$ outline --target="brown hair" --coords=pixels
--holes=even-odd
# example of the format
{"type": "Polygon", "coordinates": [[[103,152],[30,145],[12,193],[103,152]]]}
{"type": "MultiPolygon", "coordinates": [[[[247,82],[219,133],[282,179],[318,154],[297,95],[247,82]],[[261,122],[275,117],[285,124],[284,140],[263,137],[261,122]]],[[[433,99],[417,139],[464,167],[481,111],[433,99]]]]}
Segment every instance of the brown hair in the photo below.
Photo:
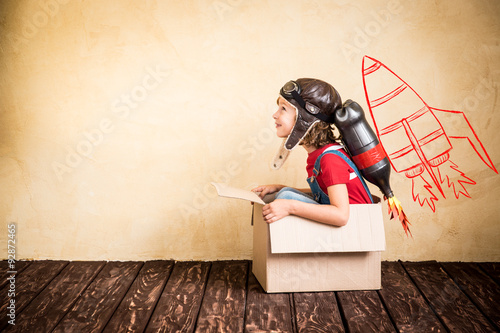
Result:
{"type": "Polygon", "coordinates": [[[332,125],[322,121],[318,121],[320,122],[316,122],[301,141],[299,144],[304,145],[315,147],[317,149],[331,143],[337,143],[338,137],[336,137],[333,131],[334,127],[332,125]]]}

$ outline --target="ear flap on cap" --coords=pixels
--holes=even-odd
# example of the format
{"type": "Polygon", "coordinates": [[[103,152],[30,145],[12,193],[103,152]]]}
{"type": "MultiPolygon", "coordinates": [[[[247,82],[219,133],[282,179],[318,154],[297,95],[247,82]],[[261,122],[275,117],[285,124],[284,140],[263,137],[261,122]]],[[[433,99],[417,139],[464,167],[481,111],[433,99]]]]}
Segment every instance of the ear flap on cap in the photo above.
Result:
{"type": "MultiPolygon", "coordinates": [[[[289,103],[295,108],[296,114],[296,122],[289,135],[286,139],[284,139],[277,153],[272,162],[271,167],[276,170],[282,166],[286,160],[291,150],[295,148],[298,145],[315,123],[321,121],[311,114],[300,107],[295,100],[289,100],[289,103]]],[[[314,108],[315,106],[311,104],[307,104],[314,108]]]]}
{"type": "Polygon", "coordinates": [[[277,153],[273,160],[271,165],[272,169],[276,170],[280,169],[282,165],[283,165],[287,158],[290,153],[290,150],[285,149],[285,145],[286,139],[283,139],[283,140],[277,153]]]}
{"type": "Polygon", "coordinates": [[[296,147],[305,136],[315,123],[320,121],[316,119],[308,126],[303,121],[299,127],[297,127],[297,122],[288,138],[284,139],[279,149],[272,162],[272,169],[278,170],[283,165],[286,160],[292,149],[296,147]]]}
{"type": "Polygon", "coordinates": [[[295,100],[291,100],[290,103],[295,107],[297,111],[297,115],[296,122],[292,130],[285,143],[285,147],[287,150],[291,150],[295,148],[305,136],[314,123],[318,122],[320,120],[314,116],[306,111],[296,104],[295,100]]]}

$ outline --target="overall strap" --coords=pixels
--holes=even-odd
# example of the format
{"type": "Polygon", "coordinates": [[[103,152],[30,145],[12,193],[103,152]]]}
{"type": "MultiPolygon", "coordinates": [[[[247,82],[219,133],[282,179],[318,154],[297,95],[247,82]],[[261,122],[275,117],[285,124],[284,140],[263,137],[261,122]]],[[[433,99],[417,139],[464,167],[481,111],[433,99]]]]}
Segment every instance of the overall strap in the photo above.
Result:
{"type": "Polygon", "coordinates": [[[328,154],[332,154],[336,155],[340,157],[348,164],[350,168],[354,170],[355,175],[359,178],[371,202],[373,203],[373,199],[366,183],[360,173],[358,169],[352,161],[351,159],[350,159],[345,155],[337,150],[342,148],[340,147],[332,147],[327,149],[317,158],[317,159],[314,166],[313,172],[316,177],[317,177],[321,169],[320,164],[321,159],[324,155],[328,154]]]}

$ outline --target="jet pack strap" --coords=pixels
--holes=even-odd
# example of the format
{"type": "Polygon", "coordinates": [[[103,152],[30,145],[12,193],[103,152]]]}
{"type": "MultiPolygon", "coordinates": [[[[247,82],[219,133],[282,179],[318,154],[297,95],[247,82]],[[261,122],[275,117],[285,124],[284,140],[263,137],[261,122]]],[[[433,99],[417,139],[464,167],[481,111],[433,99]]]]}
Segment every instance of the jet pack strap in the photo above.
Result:
{"type": "MultiPolygon", "coordinates": [[[[336,148],[331,147],[331,148],[325,150],[316,160],[314,169],[319,171],[320,169],[320,161],[323,156],[327,154],[333,154],[338,156],[342,158],[350,167],[355,172],[362,184],[372,204],[374,202],[368,187],[366,183],[360,173],[358,168],[356,166],[351,159],[350,159],[345,155],[341,152],[337,150],[340,148],[334,147],[336,148]]],[[[317,176],[316,172],[315,175],[317,176]]]]}

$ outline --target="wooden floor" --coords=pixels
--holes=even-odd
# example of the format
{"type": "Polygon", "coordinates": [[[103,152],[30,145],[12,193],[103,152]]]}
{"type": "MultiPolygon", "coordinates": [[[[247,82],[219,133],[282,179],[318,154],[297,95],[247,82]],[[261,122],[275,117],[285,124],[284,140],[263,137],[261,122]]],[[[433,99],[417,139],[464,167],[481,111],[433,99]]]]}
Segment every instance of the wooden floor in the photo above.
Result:
{"type": "Polygon", "coordinates": [[[7,262],[3,260],[0,287],[1,310],[0,329],[11,332],[275,332],[498,332],[500,325],[500,263],[492,263],[382,262],[383,289],[377,291],[265,294],[251,272],[251,261],[187,262],[159,261],[137,262],[82,262],[50,261],[16,262],[15,284],[10,283],[7,262]],[[15,326],[8,323],[9,290],[15,288],[15,326]]]}

